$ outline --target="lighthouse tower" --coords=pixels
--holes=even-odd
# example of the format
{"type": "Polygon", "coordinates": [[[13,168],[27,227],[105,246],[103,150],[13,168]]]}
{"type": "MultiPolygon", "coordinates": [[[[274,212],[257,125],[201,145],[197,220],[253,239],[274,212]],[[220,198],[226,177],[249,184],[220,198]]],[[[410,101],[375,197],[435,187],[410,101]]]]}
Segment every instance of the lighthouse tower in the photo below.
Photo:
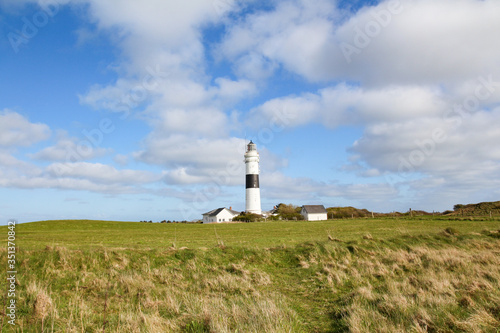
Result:
{"type": "Polygon", "coordinates": [[[260,192],[259,183],[259,155],[257,151],[256,146],[251,140],[247,146],[247,150],[244,156],[245,157],[246,173],[246,212],[260,215],[262,213],[261,208],[260,192]]]}

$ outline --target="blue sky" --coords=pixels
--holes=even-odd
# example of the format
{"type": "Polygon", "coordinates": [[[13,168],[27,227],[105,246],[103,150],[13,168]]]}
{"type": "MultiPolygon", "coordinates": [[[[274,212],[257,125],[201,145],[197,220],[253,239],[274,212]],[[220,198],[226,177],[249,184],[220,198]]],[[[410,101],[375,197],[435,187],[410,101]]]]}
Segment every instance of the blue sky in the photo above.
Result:
{"type": "Polygon", "coordinates": [[[12,217],[22,222],[49,219],[101,219],[126,221],[201,218],[201,213],[223,206],[244,210],[244,174],[243,155],[246,141],[253,139],[261,154],[261,190],[264,211],[281,202],[299,204],[349,205],[382,212],[418,209],[442,211],[453,208],[453,204],[500,200],[500,127],[500,45],[497,41],[500,28],[500,3],[495,0],[431,0],[347,1],[308,0],[269,1],[197,0],[186,2],[151,0],[144,1],[120,0],[0,0],[0,222],[4,224],[12,217]]]}

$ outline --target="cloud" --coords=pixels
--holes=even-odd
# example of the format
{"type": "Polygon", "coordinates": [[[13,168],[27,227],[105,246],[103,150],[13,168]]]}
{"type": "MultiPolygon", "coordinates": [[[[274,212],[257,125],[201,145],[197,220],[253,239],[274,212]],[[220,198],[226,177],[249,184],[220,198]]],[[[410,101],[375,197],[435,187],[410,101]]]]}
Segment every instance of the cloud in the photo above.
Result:
{"type": "Polygon", "coordinates": [[[397,123],[380,124],[368,127],[362,137],[354,143],[350,150],[353,154],[357,154],[361,161],[377,175],[383,175],[389,183],[406,184],[415,195],[421,198],[422,206],[435,207],[435,202],[446,202],[450,205],[461,198],[477,196],[479,200],[491,200],[491,196],[496,192],[500,185],[500,149],[493,142],[500,140],[500,132],[496,125],[500,120],[500,108],[489,111],[483,110],[462,117],[457,115],[446,117],[423,118],[397,123]],[[440,193],[440,197],[435,193],[440,193]],[[434,202],[429,198],[434,198],[434,202]]]}
{"type": "Polygon", "coordinates": [[[305,93],[299,96],[288,96],[270,100],[252,110],[247,124],[256,124],[260,126],[264,123],[272,121],[281,113],[285,112],[286,118],[283,124],[289,127],[299,126],[311,123],[319,123],[332,128],[342,125],[361,125],[373,123],[395,121],[431,116],[443,112],[447,104],[439,90],[427,87],[413,86],[391,86],[383,88],[366,89],[361,87],[350,86],[343,83],[336,86],[322,89],[316,93],[305,93]]]}
{"type": "Polygon", "coordinates": [[[127,155],[119,154],[118,154],[113,157],[113,161],[117,164],[121,166],[126,166],[129,162],[129,158],[127,155]]]}
{"type": "MultiPolygon", "coordinates": [[[[139,116],[151,126],[151,132],[143,142],[145,148],[132,154],[135,159],[148,164],[161,166],[166,169],[164,180],[170,184],[197,184],[211,182],[220,169],[225,170],[227,163],[237,158],[239,162],[244,150],[245,140],[231,136],[231,131],[238,126],[236,113],[228,113],[228,109],[240,101],[253,96],[257,93],[256,83],[246,79],[233,80],[227,77],[209,77],[206,73],[206,52],[201,31],[206,26],[223,19],[228,11],[238,10],[239,6],[231,1],[224,0],[224,7],[221,3],[210,1],[199,1],[187,4],[171,1],[152,1],[147,2],[121,1],[106,3],[99,1],[90,1],[89,14],[97,22],[98,30],[111,35],[113,41],[123,52],[116,70],[120,77],[113,83],[105,86],[95,85],[85,94],[80,97],[81,102],[96,108],[128,113],[139,108],[144,109],[139,116]]],[[[240,183],[240,179],[231,175],[228,184],[240,183]]]]}
{"type": "Polygon", "coordinates": [[[129,100],[132,98],[126,98],[131,95],[131,93],[135,83],[129,80],[122,79],[118,79],[114,85],[103,86],[98,84],[91,86],[87,93],[79,96],[80,103],[88,105],[95,109],[103,109],[111,111],[120,112],[128,111],[131,107],[128,105],[137,105],[137,101],[129,100]]]}
{"type": "MultiPolygon", "coordinates": [[[[220,46],[219,52],[237,64],[236,72],[248,75],[255,69],[257,73],[268,72],[275,67],[274,62],[278,62],[282,64],[289,70],[314,80],[322,78],[324,71],[323,65],[326,48],[329,44],[329,40],[334,32],[334,26],[331,22],[331,18],[336,16],[336,10],[332,3],[328,1],[316,0],[318,1],[301,1],[279,2],[274,11],[258,12],[231,26],[225,39],[220,46]]],[[[265,73],[257,76],[265,77],[265,73]]]]}
{"type": "MultiPolygon", "coordinates": [[[[155,121],[156,127],[155,131],[161,131],[161,133],[187,133],[191,134],[195,137],[203,136],[206,137],[219,137],[227,135],[229,130],[228,121],[226,115],[222,112],[216,109],[204,108],[197,108],[188,110],[182,109],[172,109],[158,112],[159,119],[155,121]]],[[[164,134],[158,134],[158,136],[164,136],[164,134]]],[[[188,140],[189,136],[183,139],[188,140]]]]}
{"type": "Polygon", "coordinates": [[[389,202],[393,202],[397,200],[400,191],[395,187],[385,182],[368,184],[354,184],[317,181],[307,177],[293,177],[287,176],[281,172],[277,171],[272,173],[263,174],[261,182],[263,186],[261,191],[266,200],[286,200],[298,202],[324,203],[325,205],[334,206],[341,200],[348,200],[359,203],[366,207],[371,207],[375,210],[389,209],[390,206],[389,202]]]}
{"type": "Polygon", "coordinates": [[[30,146],[41,141],[46,140],[51,136],[51,130],[47,125],[39,123],[32,123],[25,117],[15,112],[8,110],[0,111],[0,147],[23,147],[30,146]]]}
{"type": "Polygon", "coordinates": [[[257,93],[257,89],[254,82],[247,80],[243,80],[235,81],[225,78],[216,78],[215,82],[219,87],[217,94],[220,99],[224,101],[229,101],[238,102],[243,99],[247,98],[256,94],[257,93]]]}
{"type": "Polygon", "coordinates": [[[68,162],[77,160],[78,161],[88,160],[103,156],[111,152],[110,149],[99,147],[93,147],[86,141],[78,141],[78,139],[74,137],[69,137],[66,132],[63,131],[59,133],[59,139],[54,146],[47,147],[33,154],[27,155],[33,159],[45,161],[57,161],[68,162]]]}
{"type": "Polygon", "coordinates": [[[146,2],[141,3],[131,0],[114,0],[103,2],[96,0],[90,0],[91,7],[90,10],[93,17],[97,20],[101,28],[112,28],[116,26],[126,29],[129,27],[138,35],[156,37],[160,37],[165,42],[175,45],[182,45],[191,38],[196,37],[192,35],[199,26],[219,18],[220,12],[217,11],[213,3],[201,0],[195,0],[189,4],[172,1],[151,0],[146,2]],[[144,21],[144,17],[149,18],[144,21]]]}
{"type": "Polygon", "coordinates": [[[119,170],[111,166],[99,163],[77,162],[75,163],[55,163],[48,166],[46,170],[49,175],[57,178],[68,178],[85,179],[93,182],[97,184],[122,184],[124,183],[128,185],[149,183],[159,180],[161,176],[146,171],[134,170],[119,170]]]}
{"type": "MultiPolygon", "coordinates": [[[[447,0],[438,2],[427,0],[419,1],[400,1],[399,13],[391,15],[386,26],[380,29],[380,33],[371,38],[367,37],[367,47],[360,47],[360,54],[354,55],[346,73],[352,79],[379,84],[388,82],[405,84],[409,82],[425,84],[441,82],[446,83],[474,78],[478,75],[490,74],[491,69],[496,67],[496,60],[500,52],[498,45],[491,42],[488,31],[496,31],[499,27],[499,3],[495,1],[462,0],[458,1],[447,0]]],[[[375,7],[364,9],[338,29],[336,35],[338,40],[356,45],[356,38],[360,39],[361,31],[365,32],[378,21],[376,16],[384,11],[387,13],[391,2],[384,2],[375,7]]]]}
{"type": "MultiPolygon", "coordinates": [[[[164,99],[170,101],[173,106],[184,106],[188,103],[200,104],[206,101],[205,97],[208,90],[203,82],[205,73],[205,51],[202,39],[201,29],[222,19],[228,11],[239,9],[231,0],[224,0],[224,7],[218,1],[195,0],[189,3],[170,1],[152,0],[143,2],[115,0],[105,2],[94,0],[88,0],[89,5],[88,10],[90,17],[95,21],[100,32],[111,36],[112,40],[123,52],[119,60],[117,70],[120,76],[116,83],[108,86],[95,86],[80,99],[84,102],[113,110],[123,97],[129,94],[133,86],[144,86],[144,79],[152,74],[150,68],[161,69],[152,77],[172,82],[162,82],[161,93],[164,99]]],[[[147,89],[149,95],[155,95],[155,89],[147,89]]]]}
{"type": "Polygon", "coordinates": [[[183,135],[159,136],[158,133],[155,133],[146,140],[146,150],[135,152],[135,158],[140,161],[151,164],[160,165],[168,169],[165,180],[170,184],[179,184],[208,183],[221,176],[225,177],[224,185],[228,185],[241,184],[243,177],[243,167],[242,157],[245,150],[246,140],[235,138],[208,139],[208,138],[193,139],[187,136],[183,135]]]}
{"type": "MultiPolygon", "coordinates": [[[[468,80],[481,75],[491,74],[492,68],[498,75],[497,60],[500,55],[500,45],[491,41],[491,32],[500,30],[500,4],[494,0],[445,0],[437,2],[432,0],[407,0],[383,1],[374,6],[367,6],[354,13],[346,14],[333,7],[331,2],[325,1],[296,1],[278,2],[272,11],[259,11],[235,22],[228,30],[227,36],[220,46],[220,52],[233,62],[249,65],[244,59],[251,53],[255,59],[266,59],[271,63],[277,62],[290,71],[312,81],[339,80],[360,82],[368,85],[450,83],[456,80],[468,80]]],[[[242,68],[241,73],[249,72],[242,68]]]]}
{"type": "Polygon", "coordinates": [[[270,77],[274,72],[279,67],[277,61],[272,61],[261,54],[254,52],[249,52],[239,56],[238,59],[234,60],[233,71],[240,77],[244,77],[253,80],[258,81],[262,81],[270,77]]]}
{"type": "Polygon", "coordinates": [[[500,138],[500,132],[495,124],[500,120],[500,108],[490,111],[479,111],[464,118],[454,117],[439,117],[416,119],[404,122],[379,124],[368,127],[362,138],[356,141],[352,147],[352,151],[361,155],[372,166],[382,171],[399,172],[401,168],[405,171],[415,171],[427,173],[446,172],[454,169],[459,170],[472,169],[484,162],[495,162],[500,161],[500,149],[495,145],[490,144],[500,138]],[[409,163],[402,163],[403,159],[409,163]]]}
{"type": "MultiPolygon", "coordinates": [[[[231,132],[239,127],[237,112],[227,111],[241,101],[255,96],[258,92],[255,82],[247,79],[232,79],[228,77],[209,77],[206,73],[206,52],[201,31],[204,27],[224,19],[227,12],[239,10],[239,5],[228,0],[223,3],[216,1],[199,1],[187,4],[171,1],[151,1],[147,2],[121,1],[105,3],[98,1],[89,1],[89,14],[96,22],[100,32],[111,36],[112,40],[123,52],[116,68],[119,77],[113,84],[92,86],[88,92],[80,96],[80,101],[93,107],[127,114],[141,108],[140,118],[150,124],[151,132],[143,141],[144,148],[131,155],[137,160],[152,165],[162,166],[165,170],[164,180],[169,184],[180,185],[209,183],[219,176],[220,170],[226,170],[228,162],[235,160],[241,161],[245,145],[245,140],[232,136],[231,132]]],[[[230,173],[226,185],[240,184],[243,178],[230,173]]]]}
{"type": "Polygon", "coordinates": [[[80,162],[72,163],[54,163],[42,168],[34,165],[27,162],[21,161],[6,153],[0,153],[1,160],[0,167],[0,187],[31,189],[41,189],[48,188],[70,190],[88,191],[102,193],[124,194],[127,193],[143,193],[148,191],[142,186],[160,181],[162,175],[146,171],[125,169],[120,170],[108,165],[97,163],[80,162]]]}
{"type": "Polygon", "coordinates": [[[0,185],[3,187],[25,189],[53,189],[68,190],[85,191],[110,194],[120,194],[145,193],[147,190],[127,185],[117,184],[103,184],[95,183],[87,179],[69,178],[49,178],[41,176],[33,177],[20,176],[20,177],[9,179],[0,179],[0,185]]]}
{"type": "Polygon", "coordinates": [[[16,177],[19,175],[26,175],[29,177],[37,176],[42,173],[42,169],[35,165],[28,162],[23,161],[17,158],[13,155],[11,151],[5,150],[0,149],[0,177],[3,178],[8,179],[16,177]]]}

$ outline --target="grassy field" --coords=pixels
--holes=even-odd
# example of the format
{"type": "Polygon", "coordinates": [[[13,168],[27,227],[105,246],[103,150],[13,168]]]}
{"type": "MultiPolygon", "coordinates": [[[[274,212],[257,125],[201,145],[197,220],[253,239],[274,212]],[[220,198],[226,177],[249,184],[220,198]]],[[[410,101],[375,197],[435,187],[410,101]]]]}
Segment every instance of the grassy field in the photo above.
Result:
{"type": "MultiPolygon", "coordinates": [[[[93,221],[48,221],[22,224],[16,226],[18,325],[13,330],[2,313],[2,331],[36,332],[407,332],[497,332],[500,328],[500,220],[478,219],[415,218],[409,219],[356,219],[315,222],[277,222],[207,225],[193,224],[160,224],[93,221]]],[[[6,245],[1,249],[0,265],[7,268],[6,245]]],[[[0,227],[4,245],[8,228],[0,227]]],[[[6,291],[5,268],[0,279],[6,291]]],[[[5,303],[6,295],[1,292],[0,305],[5,303]]]]}
{"type": "Polygon", "coordinates": [[[262,223],[211,224],[205,225],[176,223],[172,224],[119,222],[76,220],[48,221],[20,224],[16,230],[19,246],[25,249],[42,249],[46,246],[63,246],[69,249],[91,249],[97,247],[147,249],[158,249],[171,247],[174,242],[176,247],[186,247],[194,249],[201,247],[212,247],[222,242],[227,246],[238,247],[263,248],[284,245],[288,246],[310,241],[325,241],[328,235],[348,241],[358,239],[368,233],[377,238],[389,238],[404,235],[434,234],[448,227],[453,227],[464,233],[475,232],[500,226],[500,219],[491,220],[484,218],[473,220],[469,218],[446,218],[416,217],[411,218],[348,219],[312,222],[301,221],[293,222],[286,221],[262,223]]]}

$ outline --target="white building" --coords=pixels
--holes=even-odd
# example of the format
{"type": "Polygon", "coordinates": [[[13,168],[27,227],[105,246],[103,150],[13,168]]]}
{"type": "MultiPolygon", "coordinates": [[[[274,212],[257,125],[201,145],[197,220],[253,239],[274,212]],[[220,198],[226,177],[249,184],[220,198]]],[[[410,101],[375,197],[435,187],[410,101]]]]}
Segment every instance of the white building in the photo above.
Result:
{"type": "Polygon", "coordinates": [[[259,153],[257,152],[256,145],[251,141],[247,146],[247,150],[244,155],[246,168],[246,212],[260,215],[262,214],[260,193],[259,176],[260,169],[259,168],[259,153]]]}
{"type": "Polygon", "coordinates": [[[327,211],[323,205],[304,205],[303,207],[302,205],[301,213],[305,220],[310,221],[316,221],[327,220],[327,211]]]}
{"type": "Polygon", "coordinates": [[[232,221],[234,217],[238,216],[241,213],[231,209],[223,208],[219,208],[203,214],[203,223],[217,223],[228,222],[232,221]]]}

